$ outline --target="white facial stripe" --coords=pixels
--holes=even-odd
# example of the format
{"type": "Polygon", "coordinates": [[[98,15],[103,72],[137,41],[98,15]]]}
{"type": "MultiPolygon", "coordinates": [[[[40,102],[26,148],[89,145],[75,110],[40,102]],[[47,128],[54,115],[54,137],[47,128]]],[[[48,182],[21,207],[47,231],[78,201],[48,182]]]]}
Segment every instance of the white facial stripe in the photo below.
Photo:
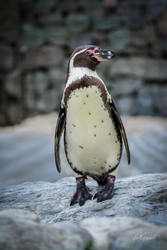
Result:
{"type": "MultiPolygon", "coordinates": [[[[71,71],[71,69],[75,68],[73,66],[74,59],[77,55],[82,53],[88,49],[86,48],[82,50],[74,54],[75,55],[71,58],[70,63],[69,71],[71,71]]],[[[69,72],[69,73],[70,73],[71,72],[69,72]]]]}

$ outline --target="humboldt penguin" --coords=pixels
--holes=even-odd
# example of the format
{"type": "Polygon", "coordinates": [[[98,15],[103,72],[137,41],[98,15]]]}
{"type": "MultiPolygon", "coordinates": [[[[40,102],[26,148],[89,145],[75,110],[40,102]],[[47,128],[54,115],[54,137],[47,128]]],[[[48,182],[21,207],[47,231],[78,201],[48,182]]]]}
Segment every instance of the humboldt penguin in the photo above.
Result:
{"type": "Polygon", "coordinates": [[[93,198],[100,202],[112,198],[114,193],[114,185],[116,176],[122,153],[122,138],[123,138],[127,156],[128,164],[130,164],[130,152],[124,126],[113,101],[103,81],[96,72],[96,68],[101,62],[112,59],[116,56],[116,52],[112,50],[101,49],[100,47],[92,45],[88,45],[84,46],[81,46],[75,49],[70,58],[68,66],[68,71],[59,114],[56,127],[55,136],[55,160],[58,172],[61,171],[60,157],[59,152],[60,138],[64,129],[64,144],[67,161],[75,173],[76,181],[76,191],[72,197],[70,205],[77,203],[81,206],[88,200],[92,199],[92,194],[89,193],[89,189],[85,184],[86,177],[89,176],[96,180],[99,185],[103,186],[101,190],[95,194],[93,198]]]}

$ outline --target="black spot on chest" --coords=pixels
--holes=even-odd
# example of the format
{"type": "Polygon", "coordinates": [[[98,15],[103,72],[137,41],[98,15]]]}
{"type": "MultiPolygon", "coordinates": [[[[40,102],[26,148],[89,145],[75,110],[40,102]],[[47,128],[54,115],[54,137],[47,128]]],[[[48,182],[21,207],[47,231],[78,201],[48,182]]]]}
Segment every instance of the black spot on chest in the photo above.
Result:
{"type": "Polygon", "coordinates": [[[81,80],[81,84],[84,85],[85,85],[85,84],[87,80],[87,76],[86,75],[82,77],[81,80]]]}

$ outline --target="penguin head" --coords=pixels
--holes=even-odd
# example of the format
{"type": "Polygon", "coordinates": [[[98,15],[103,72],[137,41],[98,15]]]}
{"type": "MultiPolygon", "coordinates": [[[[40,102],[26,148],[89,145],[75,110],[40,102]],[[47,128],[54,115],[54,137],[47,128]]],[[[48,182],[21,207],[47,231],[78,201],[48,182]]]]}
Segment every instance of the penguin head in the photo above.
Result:
{"type": "Polygon", "coordinates": [[[111,50],[101,49],[100,47],[92,45],[84,45],[86,46],[81,46],[75,49],[71,56],[70,60],[72,68],[73,67],[86,67],[94,71],[99,64],[100,63],[104,61],[109,60],[113,58],[117,55],[115,51],[111,50]]]}

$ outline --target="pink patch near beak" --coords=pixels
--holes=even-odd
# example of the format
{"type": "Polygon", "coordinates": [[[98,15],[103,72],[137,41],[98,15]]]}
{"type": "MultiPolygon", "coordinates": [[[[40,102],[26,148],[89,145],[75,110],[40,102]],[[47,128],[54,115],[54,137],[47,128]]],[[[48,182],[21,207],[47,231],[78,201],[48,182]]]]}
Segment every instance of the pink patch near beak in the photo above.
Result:
{"type": "Polygon", "coordinates": [[[95,52],[97,49],[97,48],[92,49],[94,50],[87,50],[86,53],[87,55],[94,54],[91,56],[97,59],[97,61],[102,62],[106,60],[107,59],[103,59],[97,56],[95,52]]]}

